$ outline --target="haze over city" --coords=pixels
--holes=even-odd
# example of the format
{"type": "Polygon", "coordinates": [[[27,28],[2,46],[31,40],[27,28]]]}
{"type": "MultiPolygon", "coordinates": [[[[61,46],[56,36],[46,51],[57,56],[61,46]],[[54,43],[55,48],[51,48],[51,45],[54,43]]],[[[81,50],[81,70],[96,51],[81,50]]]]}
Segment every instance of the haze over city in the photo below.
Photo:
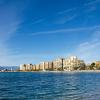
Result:
{"type": "Polygon", "coordinates": [[[100,0],[0,0],[0,65],[17,65],[25,63],[38,63],[42,61],[48,61],[53,60],[59,57],[67,57],[73,55],[75,55],[82,59],[87,63],[100,60],[100,18],[100,0]]]}

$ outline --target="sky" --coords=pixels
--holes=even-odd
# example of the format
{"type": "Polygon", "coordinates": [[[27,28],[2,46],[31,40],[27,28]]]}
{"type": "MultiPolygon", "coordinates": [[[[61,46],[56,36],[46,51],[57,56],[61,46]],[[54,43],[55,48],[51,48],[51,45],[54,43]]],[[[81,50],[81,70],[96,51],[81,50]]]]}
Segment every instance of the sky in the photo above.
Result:
{"type": "Polygon", "coordinates": [[[50,61],[60,57],[68,57],[74,55],[81,59],[82,59],[87,63],[100,60],[100,0],[0,0],[0,65],[17,65],[25,63],[30,63],[34,64],[44,61],[50,61]]]}

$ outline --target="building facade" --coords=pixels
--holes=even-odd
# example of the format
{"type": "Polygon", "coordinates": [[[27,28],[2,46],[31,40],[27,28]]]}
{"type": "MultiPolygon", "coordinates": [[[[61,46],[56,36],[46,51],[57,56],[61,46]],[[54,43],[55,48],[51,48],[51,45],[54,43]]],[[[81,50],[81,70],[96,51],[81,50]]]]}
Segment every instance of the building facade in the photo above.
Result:
{"type": "Polygon", "coordinates": [[[75,56],[72,56],[68,58],[59,58],[53,61],[49,62],[42,62],[39,64],[34,65],[36,64],[32,65],[33,64],[24,64],[20,65],[20,70],[25,71],[47,71],[45,70],[54,71],[58,71],[56,70],[63,71],[64,70],[65,71],[80,70],[83,66],[84,68],[85,64],[84,61],[79,59],[75,56]]]}
{"type": "Polygon", "coordinates": [[[56,70],[63,70],[64,58],[59,58],[53,61],[53,69],[56,70]]]}
{"type": "Polygon", "coordinates": [[[63,63],[64,67],[63,65],[64,69],[65,70],[71,71],[77,69],[81,69],[84,65],[85,67],[85,64],[83,60],[79,60],[76,56],[72,56],[68,58],[67,57],[64,61],[64,65],[63,63]]]}

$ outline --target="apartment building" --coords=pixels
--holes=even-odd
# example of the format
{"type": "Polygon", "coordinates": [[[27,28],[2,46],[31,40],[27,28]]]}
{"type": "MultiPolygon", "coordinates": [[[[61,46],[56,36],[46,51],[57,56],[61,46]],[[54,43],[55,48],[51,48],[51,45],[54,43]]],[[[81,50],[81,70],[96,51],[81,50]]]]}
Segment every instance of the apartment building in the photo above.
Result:
{"type": "MultiPolygon", "coordinates": [[[[80,70],[84,65],[85,67],[85,65],[84,61],[79,59],[75,56],[72,56],[68,58],[59,58],[53,61],[49,62],[45,61],[47,62],[42,62],[39,64],[34,65],[36,64],[32,65],[33,64],[24,64],[20,65],[20,70],[25,71],[41,71],[52,70],[50,71],[55,70],[65,70],[65,71],[80,70]]],[[[100,64],[100,63],[98,63],[96,64],[100,64]]]]}
{"type": "Polygon", "coordinates": [[[76,69],[74,68],[79,69],[84,66],[85,66],[85,64],[83,60],[79,60],[76,56],[72,56],[68,58],[67,57],[64,61],[64,65],[63,63],[64,67],[63,65],[64,69],[65,70],[71,71],[74,70],[76,69]]]}

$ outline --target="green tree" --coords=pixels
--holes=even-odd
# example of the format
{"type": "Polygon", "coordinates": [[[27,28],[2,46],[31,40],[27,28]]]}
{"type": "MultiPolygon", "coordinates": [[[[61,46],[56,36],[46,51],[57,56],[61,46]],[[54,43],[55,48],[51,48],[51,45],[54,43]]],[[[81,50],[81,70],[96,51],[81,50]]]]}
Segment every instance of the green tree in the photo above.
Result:
{"type": "Polygon", "coordinates": [[[95,63],[93,63],[95,62],[91,63],[90,67],[90,71],[91,70],[95,69],[95,63]]]}

